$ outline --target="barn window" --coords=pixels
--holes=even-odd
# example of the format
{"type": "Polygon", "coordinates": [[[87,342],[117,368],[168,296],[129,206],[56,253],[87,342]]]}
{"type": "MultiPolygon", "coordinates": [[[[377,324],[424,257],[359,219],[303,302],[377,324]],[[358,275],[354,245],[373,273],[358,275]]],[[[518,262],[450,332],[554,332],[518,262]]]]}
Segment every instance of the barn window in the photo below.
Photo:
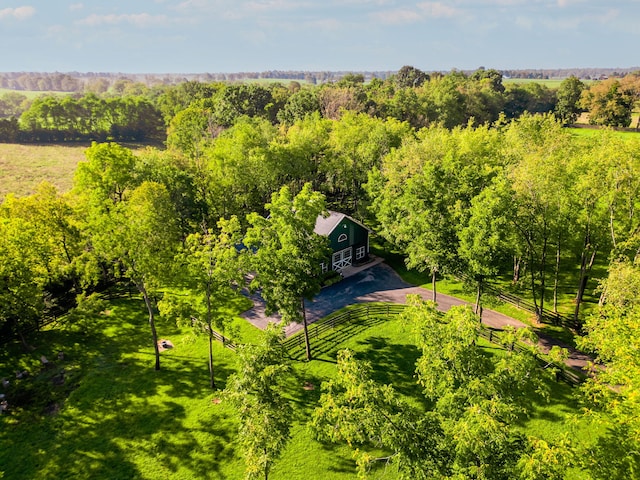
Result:
{"type": "Polygon", "coordinates": [[[338,240],[338,242],[342,242],[347,241],[347,235],[343,233],[344,234],[339,235],[338,240]]]}

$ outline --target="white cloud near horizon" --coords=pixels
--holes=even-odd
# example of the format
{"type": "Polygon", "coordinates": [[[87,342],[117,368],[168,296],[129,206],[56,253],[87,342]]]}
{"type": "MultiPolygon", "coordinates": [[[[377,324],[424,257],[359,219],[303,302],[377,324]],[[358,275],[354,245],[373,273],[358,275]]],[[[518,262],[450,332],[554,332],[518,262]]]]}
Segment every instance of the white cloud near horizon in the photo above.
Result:
{"type": "Polygon", "coordinates": [[[170,23],[170,19],[165,15],[154,15],[147,13],[141,13],[139,14],[108,14],[104,15],[92,14],[85,18],[77,21],[76,23],[80,25],[91,26],[127,24],[133,25],[140,28],[145,27],[166,25],[170,23]]]}
{"type": "Polygon", "coordinates": [[[457,19],[467,17],[466,11],[446,4],[442,2],[433,2],[429,1],[417,3],[413,8],[400,8],[383,11],[377,11],[370,14],[370,18],[382,24],[393,24],[397,25],[415,23],[426,20],[433,19],[457,19]]]}
{"type": "Polygon", "coordinates": [[[9,18],[14,18],[18,20],[24,20],[33,16],[36,11],[34,7],[30,6],[23,6],[15,8],[6,8],[0,10],[0,19],[9,18]]]}

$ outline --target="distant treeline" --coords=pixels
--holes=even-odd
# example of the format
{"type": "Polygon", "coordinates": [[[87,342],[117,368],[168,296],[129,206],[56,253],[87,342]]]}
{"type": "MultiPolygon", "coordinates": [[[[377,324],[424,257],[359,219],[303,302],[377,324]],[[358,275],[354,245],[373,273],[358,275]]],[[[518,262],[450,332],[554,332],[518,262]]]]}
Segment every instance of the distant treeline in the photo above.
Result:
{"type": "MultiPolygon", "coordinates": [[[[174,85],[188,81],[211,82],[220,81],[227,82],[266,79],[303,81],[312,84],[335,82],[349,75],[361,75],[368,81],[375,79],[385,80],[397,74],[399,71],[311,71],[289,70],[270,70],[259,72],[158,74],[130,74],[111,72],[0,72],[0,88],[23,91],[92,92],[103,89],[106,91],[118,82],[126,81],[138,82],[150,87],[158,85],[174,85]]],[[[628,74],[640,71],[640,67],[628,68],[581,68],[559,69],[506,69],[497,71],[506,78],[529,79],[562,79],[574,76],[583,80],[599,80],[611,77],[622,77],[628,74]]],[[[446,75],[450,71],[430,71],[440,75],[446,75]]],[[[460,70],[467,75],[473,74],[473,70],[460,70]]],[[[478,70],[486,70],[483,66],[478,70]]]]}
{"type": "MultiPolygon", "coordinates": [[[[339,80],[313,85],[294,80],[286,82],[233,82],[184,80],[179,83],[148,86],[145,82],[115,78],[112,83],[98,76],[86,82],[83,93],[57,94],[49,93],[34,97],[13,91],[0,95],[0,142],[42,142],[105,141],[162,141],[167,140],[185,150],[196,148],[200,140],[215,137],[245,116],[265,119],[274,124],[289,125],[315,112],[325,119],[337,120],[347,111],[383,119],[392,118],[418,129],[438,124],[450,129],[457,126],[491,124],[503,117],[506,121],[520,117],[524,113],[554,113],[565,124],[573,123],[582,112],[588,112],[591,124],[618,127],[630,127],[634,105],[640,97],[640,75],[630,74],[620,78],[612,77],[587,85],[575,76],[566,78],[558,88],[550,88],[541,82],[503,83],[503,74],[496,70],[479,69],[473,72],[428,73],[410,66],[406,66],[383,80],[377,77],[367,80],[364,74],[344,74],[339,80]]],[[[53,75],[52,80],[63,82],[65,77],[53,75]]]]}

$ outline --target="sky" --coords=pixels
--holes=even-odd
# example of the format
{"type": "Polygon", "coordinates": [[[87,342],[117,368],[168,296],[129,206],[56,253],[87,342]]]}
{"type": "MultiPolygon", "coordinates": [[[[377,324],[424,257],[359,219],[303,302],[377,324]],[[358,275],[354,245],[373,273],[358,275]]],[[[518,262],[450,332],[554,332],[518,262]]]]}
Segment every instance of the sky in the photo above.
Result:
{"type": "Polygon", "coordinates": [[[640,42],[640,0],[452,0],[430,1],[378,0],[123,0],[85,2],[70,0],[0,0],[0,71],[55,72],[202,73],[258,72],[274,70],[321,71],[395,71],[407,64],[426,71],[470,70],[480,67],[501,69],[626,68],[640,65],[640,59],[637,53],[640,42]]]}

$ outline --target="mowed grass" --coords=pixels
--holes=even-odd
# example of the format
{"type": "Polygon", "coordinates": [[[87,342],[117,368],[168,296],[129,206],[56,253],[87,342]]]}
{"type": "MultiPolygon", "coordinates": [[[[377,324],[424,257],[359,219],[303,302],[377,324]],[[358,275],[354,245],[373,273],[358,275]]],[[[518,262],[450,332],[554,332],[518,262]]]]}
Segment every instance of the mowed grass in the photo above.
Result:
{"type": "MultiPolygon", "coordinates": [[[[36,349],[25,354],[16,344],[0,351],[0,377],[10,378],[11,384],[9,392],[22,391],[23,406],[12,405],[10,414],[0,416],[0,470],[6,479],[238,479],[243,477],[244,466],[236,439],[238,424],[234,413],[219,392],[208,389],[207,343],[205,338],[160,319],[157,325],[160,338],[171,340],[175,348],[162,352],[161,371],[153,371],[153,350],[143,303],[138,297],[114,299],[106,315],[83,326],[64,325],[48,329],[30,341],[36,349]],[[54,366],[45,370],[38,361],[42,354],[53,360],[54,366]],[[30,371],[30,376],[22,380],[15,379],[14,370],[30,371]],[[65,382],[61,385],[53,381],[63,369],[65,382]],[[56,358],[59,351],[64,352],[64,359],[56,358]]],[[[355,465],[348,447],[317,442],[307,427],[308,419],[320,398],[322,382],[334,376],[337,351],[345,347],[356,350],[358,358],[372,362],[376,381],[392,384],[401,395],[418,408],[422,403],[420,389],[415,383],[414,366],[419,354],[408,326],[396,317],[373,322],[368,328],[358,328],[327,346],[311,341],[317,357],[311,362],[294,361],[294,374],[288,384],[287,396],[293,405],[291,439],[269,478],[275,479],[355,479],[355,465]],[[304,387],[309,383],[315,387],[310,390],[304,387]]],[[[552,403],[536,401],[533,417],[521,420],[520,429],[551,441],[567,431],[567,417],[579,411],[572,388],[554,382],[552,403]]],[[[216,343],[214,354],[217,385],[221,390],[236,367],[236,354],[216,343]]],[[[261,332],[239,318],[234,318],[232,329],[235,342],[255,342],[261,332]]],[[[369,478],[396,478],[382,462],[369,478]]],[[[490,354],[501,354],[495,346],[482,343],[490,354]]],[[[247,305],[241,300],[234,308],[240,310],[247,305]]]]}
{"type": "Polygon", "coordinates": [[[89,144],[63,146],[59,145],[29,145],[0,143],[0,201],[9,193],[21,196],[32,194],[40,183],[45,180],[56,186],[60,192],[65,192],[71,189],[72,185],[74,172],[78,163],[85,160],[84,152],[89,144]]]}

